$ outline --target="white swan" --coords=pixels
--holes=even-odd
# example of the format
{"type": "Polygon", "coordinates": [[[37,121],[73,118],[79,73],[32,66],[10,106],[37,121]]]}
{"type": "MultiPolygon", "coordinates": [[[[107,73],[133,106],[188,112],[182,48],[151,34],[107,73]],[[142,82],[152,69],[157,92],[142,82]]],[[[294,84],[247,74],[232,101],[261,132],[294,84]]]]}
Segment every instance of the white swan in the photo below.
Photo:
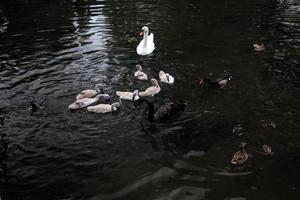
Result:
{"type": "Polygon", "coordinates": [[[144,26],[142,29],[143,32],[140,33],[143,34],[143,38],[137,47],[136,52],[137,50],[137,54],[142,55],[146,55],[150,54],[154,51],[155,47],[154,40],[154,36],[152,32],[149,36],[149,31],[148,27],[144,26]]]}
{"type": "Polygon", "coordinates": [[[143,97],[148,96],[153,96],[159,93],[161,89],[159,85],[157,80],[153,78],[151,79],[151,83],[154,85],[148,88],[144,91],[139,93],[139,95],[143,97]]]}
{"type": "Polygon", "coordinates": [[[120,99],[128,100],[133,101],[135,101],[139,99],[139,91],[137,90],[133,91],[135,92],[130,92],[116,91],[116,95],[120,97],[120,99]]]}
{"type": "Polygon", "coordinates": [[[87,107],[87,109],[89,112],[100,113],[104,113],[116,111],[120,106],[121,105],[120,102],[116,102],[112,104],[97,104],[99,105],[91,106],[87,107]]]}
{"type": "Polygon", "coordinates": [[[170,73],[165,73],[164,71],[160,71],[159,73],[160,81],[168,84],[173,84],[174,82],[174,77],[169,74],[170,73]]]}
{"type": "Polygon", "coordinates": [[[81,91],[81,93],[76,96],[76,98],[77,100],[85,98],[90,98],[94,97],[98,94],[102,93],[102,94],[104,93],[103,89],[103,85],[101,84],[96,84],[95,87],[95,89],[89,89],[81,91]]]}
{"type": "Polygon", "coordinates": [[[106,100],[110,100],[110,96],[107,94],[99,94],[93,98],[85,98],[76,100],[74,103],[70,104],[68,108],[71,110],[74,110],[82,108],[89,106],[94,103],[98,101],[99,101],[100,98],[104,98],[106,100]]]}
{"type": "Polygon", "coordinates": [[[140,80],[148,80],[148,78],[147,74],[142,71],[142,66],[140,65],[136,65],[137,70],[134,74],[134,76],[140,80]]]}

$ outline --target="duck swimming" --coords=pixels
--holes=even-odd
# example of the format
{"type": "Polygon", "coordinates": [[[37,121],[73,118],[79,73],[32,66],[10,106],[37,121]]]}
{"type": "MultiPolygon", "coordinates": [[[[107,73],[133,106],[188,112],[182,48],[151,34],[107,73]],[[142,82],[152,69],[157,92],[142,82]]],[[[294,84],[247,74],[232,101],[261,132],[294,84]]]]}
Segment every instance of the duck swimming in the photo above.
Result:
{"type": "Polygon", "coordinates": [[[246,160],[247,162],[248,157],[248,153],[246,152],[245,147],[248,144],[244,142],[241,142],[240,145],[240,150],[235,153],[231,160],[231,164],[234,165],[242,165],[246,160]]]}
{"type": "Polygon", "coordinates": [[[184,103],[180,101],[176,102],[170,102],[163,105],[156,110],[158,111],[155,111],[155,108],[153,104],[147,100],[145,99],[141,99],[138,101],[140,104],[144,102],[148,105],[149,112],[148,113],[148,120],[154,122],[159,122],[166,121],[171,119],[175,116],[177,116],[182,112],[183,112],[185,108],[185,104],[184,103]]]}
{"type": "Polygon", "coordinates": [[[159,85],[157,80],[153,78],[151,80],[152,86],[148,87],[145,91],[139,93],[140,96],[144,97],[149,96],[153,96],[159,93],[161,89],[159,85]]]}
{"type": "Polygon", "coordinates": [[[98,94],[104,94],[103,85],[101,84],[96,84],[95,87],[95,89],[89,89],[81,91],[81,93],[76,96],[76,98],[77,100],[85,98],[90,98],[94,97],[98,94]]]}
{"type": "Polygon", "coordinates": [[[159,73],[160,81],[168,84],[173,84],[174,82],[174,77],[169,74],[170,73],[165,73],[164,71],[160,71],[159,73]]]}
{"type": "Polygon", "coordinates": [[[143,39],[140,42],[136,49],[137,53],[138,54],[143,56],[151,54],[154,50],[155,48],[154,39],[154,35],[151,33],[149,36],[149,28],[146,26],[145,25],[142,29],[142,33],[141,31],[140,35],[143,35],[143,39]]]}
{"type": "Polygon", "coordinates": [[[105,100],[110,100],[110,96],[107,94],[99,94],[97,95],[93,98],[85,98],[76,100],[74,103],[70,104],[68,108],[70,109],[68,110],[74,110],[86,107],[91,105],[92,104],[97,102],[101,98],[103,98],[105,100]]]}
{"type": "Polygon", "coordinates": [[[132,92],[128,92],[118,91],[117,90],[116,95],[120,97],[120,99],[128,100],[133,101],[135,101],[139,99],[139,92],[140,91],[136,90],[132,92]]]}
{"type": "Polygon", "coordinates": [[[211,86],[220,87],[222,88],[226,86],[231,79],[232,77],[231,75],[230,77],[222,78],[217,79],[213,81],[207,78],[200,79],[199,84],[199,85],[206,84],[211,86]]]}
{"type": "Polygon", "coordinates": [[[148,80],[148,78],[147,74],[142,71],[142,66],[140,65],[136,65],[137,70],[134,74],[134,76],[140,80],[148,80]]]}

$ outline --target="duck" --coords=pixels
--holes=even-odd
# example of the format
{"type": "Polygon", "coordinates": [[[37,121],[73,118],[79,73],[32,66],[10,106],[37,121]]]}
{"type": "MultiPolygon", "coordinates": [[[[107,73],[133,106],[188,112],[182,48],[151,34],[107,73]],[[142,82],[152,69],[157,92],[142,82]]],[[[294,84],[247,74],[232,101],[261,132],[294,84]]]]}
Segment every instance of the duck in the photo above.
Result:
{"type": "Polygon", "coordinates": [[[264,44],[259,44],[255,43],[254,45],[253,43],[253,47],[255,51],[260,52],[265,51],[265,47],[264,44]]]}
{"type": "Polygon", "coordinates": [[[152,32],[149,36],[149,28],[147,26],[143,26],[145,27],[142,27],[142,33],[141,31],[140,35],[143,35],[143,39],[140,42],[136,49],[137,53],[138,54],[143,56],[151,54],[154,51],[155,47],[154,40],[154,36],[152,32]]]}
{"type": "Polygon", "coordinates": [[[94,103],[95,103],[101,99],[99,98],[103,98],[105,100],[109,100],[110,102],[110,96],[107,94],[99,94],[94,97],[92,98],[84,98],[76,100],[76,101],[68,106],[69,110],[74,110],[86,107],[92,105],[94,103]]]}
{"type": "Polygon", "coordinates": [[[119,107],[120,109],[121,104],[121,100],[119,97],[119,102],[117,102],[110,104],[100,104],[93,106],[88,106],[87,109],[89,112],[100,113],[104,113],[113,112],[118,110],[119,107]]]}
{"type": "Polygon", "coordinates": [[[186,104],[181,101],[172,102],[166,103],[165,104],[161,106],[155,111],[155,105],[146,99],[142,98],[137,101],[140,103],[140,104],[145,102],[148,106],[149,111],[148,114],[148,120],[152,122],[163,122],[171,119],[175,116],[177,116],[182,112],[184,111],[186,104]]]}
{"type": "Polygon", "coordinates": [[[128,100],[132,101],[135,101],[139,99],[140,98],[139,96],[139,92],[140,91],[136,90],[132,92],[116,91],[116,95],[120,97],[120,99],[128,100]]]}
{"type": "Polygon", "coordinates": [[[247,144],[248,143],[242,142],[240,144],[240,150],[235,153],[231,160],[231,164],[234,165],[241,165],[245,162],[247,161],[248,157],[249,157],[247,152],[246,152],[245,148],[247,144]]]}
{"type": "Polygon", "coordinates": [[[273,152],[271,147],[265,144],[265,145],[262,146],[262,148],[263,152],[261,152],[265,155],[271,155],[275,153],[273,152]]]}
{"type": "Polygon", "coordinates": [[[104,94],[103,85],[101,84],[96,84],[95,87],[95,89],[89,89],[81,91],[81,93],[76,96],[76,98],[77,100],[85,98],[92,98],[96,96],[98,94],[104,94]]]}
{"type": "Polygon", "coordinates": [[[136,65],[137,70],[134,74],[135,77],[140,80],[148,80],[148,78],[147,74],[142,71],[142,66],[140,65],[136,65]]]}
{"type": "Polygon", "coordinates": [[[159,93],[161,89],[159,85],[157,80],[153,78],[151,80],[152,86],[148,87],[146,90],[139,93],[139,96],[144,97],[149,96],[153,96],[159,93]]]}
{"type": "Polygon", "coordinates": [[[165,73],[164,71],[160,71],[159,74],[160,81],[168,84],[173,84],[174,82],[174,77],[169,74],[170,73],[165,73]]]}
{"type": "Polygon", "coordinates": [[[204,78],[200,79],[199,84],[199,85],[206,84],[211,86],[220,87],[222,88],[226,86],[230,80],[231,80],[232,76],[228,76],[230,77],[221,78],[214,80],[214,81],[207,78],[204,78]]]}

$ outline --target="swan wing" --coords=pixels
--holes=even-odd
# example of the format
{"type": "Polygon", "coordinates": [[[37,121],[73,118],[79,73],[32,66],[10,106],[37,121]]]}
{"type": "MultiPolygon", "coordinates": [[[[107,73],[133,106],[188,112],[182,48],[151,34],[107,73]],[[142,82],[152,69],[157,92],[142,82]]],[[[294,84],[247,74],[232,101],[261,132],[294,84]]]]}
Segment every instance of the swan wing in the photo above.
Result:
{"type": "Polygon", "coordinates": [[[152,33],[148,36],[147,45],[147,53],[149,54],[153,52],[155,48],[154,39],[154,34],[152,33]]]}

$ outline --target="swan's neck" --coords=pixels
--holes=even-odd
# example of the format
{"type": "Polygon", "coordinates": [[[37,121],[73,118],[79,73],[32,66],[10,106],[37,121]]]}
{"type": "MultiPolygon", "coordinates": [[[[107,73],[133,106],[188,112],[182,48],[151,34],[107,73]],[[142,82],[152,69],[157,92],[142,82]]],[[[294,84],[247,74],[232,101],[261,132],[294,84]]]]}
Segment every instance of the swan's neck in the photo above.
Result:
{"type": "Polygon", "coordinates": [[[147,100],[145,99],[142,100],[147,103],[149,111],[148,112],[148,120],[150,121],[154,121],[154,105],[147,100]]]}
{"type": "Polygon", "coordinates": [[[143,45],[144,46],[142,47],[147,48],[148,32],[149,31],[144,31],[143,42],[144,40],[143,45]]]}

